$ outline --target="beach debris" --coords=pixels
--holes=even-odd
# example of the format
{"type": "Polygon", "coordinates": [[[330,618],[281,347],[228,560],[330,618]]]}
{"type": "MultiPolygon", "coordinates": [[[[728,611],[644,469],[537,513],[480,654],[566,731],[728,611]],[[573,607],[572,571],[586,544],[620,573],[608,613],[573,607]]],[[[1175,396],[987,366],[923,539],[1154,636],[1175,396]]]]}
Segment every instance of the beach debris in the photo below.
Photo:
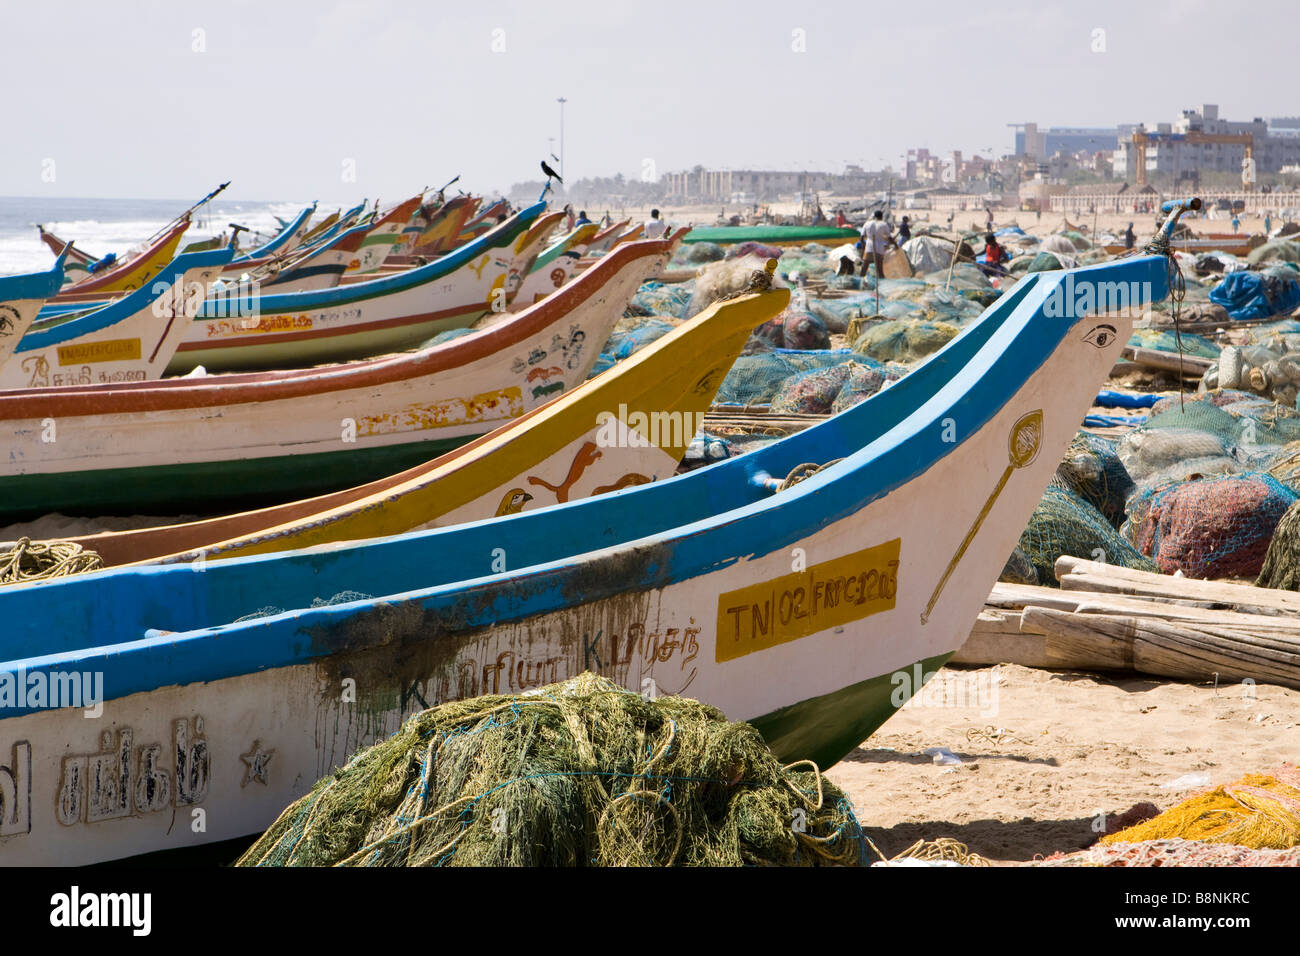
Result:
{"type": "Polygon", "coordinates": [[[1160,789],[1175,790],[1187,790],[1208,787],[1211,781],[1209,772],[1195,772],[1183,775],[1173,780],[1158,785],[1160,789]]]}
{"type": "Polygon", "coordinates": [[[928,756],[932,756],[932,762],[937,765],[946,766],[955,766],[964,764],[963,760],[946,747],[931,747],[924,749],[923,753],[928,756]]]}
{"type": "Polygon", "coordinates": [[[892,858],[886,859],[872,842],[871,846],[882,859],[872,864],[873,867],[896,867],[937,866],[941,867],[964,866],[986,867],[992,865],[988,859],[970,851],[967,845],[947,836],[931,841],[920,840],[892,858]]]}
{"type": "Polygon", "coordinates": [[[361,752],[289,807],[237,863],[242,866],[593,865],[864,865],[866,845],[848,799],[808,761],[782,766],[750,724],[729,722],[718,709],[687,698],[635,694],[602,677],[588,673],[517,696],[493,695],[447,703],[411,716],[396,735],[361,752]]]}

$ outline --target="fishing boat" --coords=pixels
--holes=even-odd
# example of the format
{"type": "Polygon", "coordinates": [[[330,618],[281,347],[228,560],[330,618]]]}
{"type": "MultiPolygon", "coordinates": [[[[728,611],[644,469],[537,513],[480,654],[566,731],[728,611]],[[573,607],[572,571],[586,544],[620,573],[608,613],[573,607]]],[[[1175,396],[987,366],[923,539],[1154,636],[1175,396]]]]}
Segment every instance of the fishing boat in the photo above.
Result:
{"type": "Polygon", "coordinates": [[[529,310],[501,318],[487,329],[418,351],[344,365],[242,375],[221,375],[135,384],[28,390],[0,394],[0,432],[9,436],[0,470],[0,519],[16,520],[56,511],[85,514],[198,513],[242,505],[276,503],[362,484],[425,462],[539,406],[585,380],[602,346],[639,284],[660,272],[675,243],[649,240],[620,248],[607,260],[529,310]],[[58,442],[39,440],[47,418],[57,420],[58,442]]]}
{"type": "MultiPolygon", "coordinates": [[[[478,207],[480,201],[477,197],[457,196],[435,209],[421,215],[413,226],[413,232],[407,232],[407,245],[394,250],[394,256],[405,254],[425,257],[438,256],[450,251],[456,243],[459,234],[478,207]]],[[[406,265],[413,263],[399,263],[406,265]]]]}
{"type": "Polygon", "coordinates": [[[241,267],[247,267],[272,257],[286,255],[296,250],[300,246],[310,227],[310,220],[317,207],[314,203],[299,212],[296,217],[283,225],[279,233],[266,242],[235,258],[226,270],[232,271],[241,267]]]}
{"type": "Polygon", "coordinates": [[[119,264],[107,264],[96,271],[87,273],[86,277],[69,286],[55,297],[55,302],[73,295],[83,295],[93,294],[97,296],[141,289],[165,268],[175,255],[183,234],[189,227],[190,221],[188,213],[172,224],[148,244],[143,251],[119,264]]]}
{"type": "Polygon", "coordinates": [[[65,245],[59,254],[54,267],[46,272],[8,276],[0,276],[0,369],[4,366],[16,346],[30,327],[46,299],[56,294],[62,285],[64,268],[74,250],[70,245],[65,245]]]}
{"type": "Polygon", "coordinates": [[[190,329],[191,322],[210,286],[233,256],[233,249],[228,248],[180,255],[146,287],[102,307],[39,321],[26,331],[0,369],[0,389],[37,389],[120,382],[144,382],[159,378],[190,329]]]}
{"type": "Polygon", "coordinates": [[[65,287],[90,275],[88,268],[100,259],[74,246],[73,242],[66,242],[45,229],[42,225],[37,225],[39,238],[57,257],[63,257],[63,267],[64,273],[62,283],[65,287]]]}
{"type": "Polygon", "coordinates": [[[562,286],[571,278],[591,239],[597,233],[597,225],[588,223],[576,228],[557,240],[536,259],[532,268],[523,281],[510,307],[513,312],[535,303],[562,286]]]}
{"type": "Polygon", "coordinates": [[[1073,271],[1031,274],[907,377],[822,423],[749,454],[689,474],[524,514],[394,537],[187,566],[120,569],[0,591],[0,615],[17,625],[2,641],[12,686],[71,686],[72,675],[102,675],[101,694],[58,709],[15,699],[0,727],[12,808],[0,861],[81,863],[241,836],[262,830],[289,803],[371,741],[390,735],[413,710],[483,693],[519,693],[588,669],[645,694],[688,694],[758,726],[780,759],[834,763],[911,697],[960,644],[1128,334],[1134,312],[1167,294],[1169,267],[1164,256],[1145,256],[1073,271]],[[1138,293],[1120,309],[1097,308],[1097,292],[1113,282],[1138,293]],[[202,815],[206,827],[182,826],[202,815]]]}
{"type": "Polygon", "coordinates": [[[619,237],[626,229],[630,220],[625,219],[617,223],[612,224],[599,232],[592,240],[588,247],[587,254],[591,256],[599,256],[610,250],[619,237]]]}
{"type": "Polygon", "coordinates": [[[394,207],[382,216],[377,218],[362,242],[357,256],[347,264],[346,274],[351,275],[367,274],[378,270],[387,258],[402,241],[403,232],[423,200],[422,194],[413,197],[394,207]]]}
{"type": "Polygon", "coordinates": [[[780,247],[799,246],[809,243],[816,243],[832,247],[855,242],[859,237],[858,230],[848,227],[776,225],[754,226],[722,226],[693,228],[687,242],[707,242],[724,245],[754,242],[780,247]]]}
{"type": "Polygon", "coordinates": [[[701,427],[717,386],[726,375],[753,328],[778,314],[788,303],[788,290],[778,289],[765,294],[717,303],[608,371],[473,442],[398,475],[332,495],[212,519],[69,539],[99,555],[105,566],[204,560],[293,549],[327,542],[375,537],[523,512],[670,477],[701,427]]]}
{"type": "Polygon", "coordinates": [[[251,274],[259,279],[262,288],[279,293],[317,291],[336,287],[351,263],[357,262],[363,244],[371,229],[369,225],[357,225],[300,252],[292,260],[285,262],[277,259],[272,267],[251,274]]]}
{"type": "Polygon", "coordinates": [[[201,364],[208,371],[284,369],[367,357],[417,346],[442,331],[467,326],[491,310],[504,311],[532,257],[540,251],[540,238],[523,242],[545,205],[530,206],[476,241],[425,266],[323,290],[263,296],[257,288],[236,288],[206,301],[168,368],[168,374],[185,374],[201,364]]]}

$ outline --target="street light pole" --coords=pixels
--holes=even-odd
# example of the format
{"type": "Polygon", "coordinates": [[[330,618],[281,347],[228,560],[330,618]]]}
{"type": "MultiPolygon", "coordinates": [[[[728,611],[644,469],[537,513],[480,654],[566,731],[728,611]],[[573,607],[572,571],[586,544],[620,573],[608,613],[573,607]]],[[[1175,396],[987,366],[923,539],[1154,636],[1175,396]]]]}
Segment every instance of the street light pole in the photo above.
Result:
{"type": "Polygon", "coordinates": [[[564,104],[568,101],[563,96],[556,99],[560,106],[560,140],[559,171],[562,179],[565,173],[564,158],[564,104]]]}

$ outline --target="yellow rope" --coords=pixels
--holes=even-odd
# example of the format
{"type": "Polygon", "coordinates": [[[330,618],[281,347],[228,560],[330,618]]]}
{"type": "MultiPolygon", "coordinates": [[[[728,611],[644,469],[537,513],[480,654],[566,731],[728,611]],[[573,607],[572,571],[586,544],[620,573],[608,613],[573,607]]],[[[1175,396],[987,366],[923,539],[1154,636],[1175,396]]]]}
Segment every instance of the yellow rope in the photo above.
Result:
{"type": "Polygon", "coordinates": [[[80,544],[64,541],[34,541],[24,536],[8,548],[0,551],[0,586],[62,577],[97,570],[105,566],[97,552],[85,550],[80,544]]]}

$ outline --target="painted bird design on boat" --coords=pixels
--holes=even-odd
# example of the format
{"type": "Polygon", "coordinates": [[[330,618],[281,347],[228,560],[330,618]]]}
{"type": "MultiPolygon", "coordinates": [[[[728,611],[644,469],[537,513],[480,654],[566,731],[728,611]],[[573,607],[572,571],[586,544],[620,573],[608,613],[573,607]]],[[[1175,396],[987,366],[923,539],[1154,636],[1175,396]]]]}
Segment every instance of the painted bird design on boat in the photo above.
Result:
{"type": "Polygon", "coordinates": [[[533,500],[533,496],[520,488],[516,487],[511,489],[503,496],[496,511],[496,516],[501,516],[520,513],[524,505],[529,501],[533,500]]]}
{"type": "Polygon", "coordinates": [[[575,455],[565,480],[558,486],[534,476],[529,476],[527,480],[530,484],[546,488],[554,493],[558,503],[564,503],[568,501],[570,491],[588,467],[596,462],[602,455],[594,442],[589,441],[584,443],[575,455]]]}

